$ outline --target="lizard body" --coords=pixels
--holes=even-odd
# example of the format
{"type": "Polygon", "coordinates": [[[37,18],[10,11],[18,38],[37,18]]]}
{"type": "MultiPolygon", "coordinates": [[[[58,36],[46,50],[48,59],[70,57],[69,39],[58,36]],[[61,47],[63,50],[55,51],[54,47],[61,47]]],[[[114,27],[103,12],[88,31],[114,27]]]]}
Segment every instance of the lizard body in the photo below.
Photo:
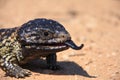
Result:
{"type": "Polygon", "coordinates": [[[49,19],[40,18],[40,19],[31,20],[24,24],[19,27],[6,29],[0,29],[0,65],[2,69],[6,72],[6,74],[14,77],[19,78],[23,77],[28,76],[31,74],[30,71],[27,70],[20,67],[19,65],[24,64],[28,62],[31,60],[38,58],[42,56],[42,57],[46,57],[46,60],[49,68],[53,70],[56,69],[57,69],[56,60],[57,60],[56,53],[67,49],[70,47],[77,50],[81,49],[83,47],[83,43],[81,46],[77,47],[71,39],[71,37],[69,33],[66,30],[63,25],[62,25],[56,21],[49,19]]]}

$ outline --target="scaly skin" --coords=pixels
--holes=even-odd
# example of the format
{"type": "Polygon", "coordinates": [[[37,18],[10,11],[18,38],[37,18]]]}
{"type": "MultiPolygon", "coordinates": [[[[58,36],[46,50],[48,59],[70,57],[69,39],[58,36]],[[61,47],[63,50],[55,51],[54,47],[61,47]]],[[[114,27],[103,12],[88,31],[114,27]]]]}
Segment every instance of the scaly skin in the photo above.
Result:
{"type": "Polygon", "coordinates": [[[32,20],[26,23],[21,26],[16,28],[4,29],[0,29],[0,64],[1,68],[5,71],[7,75],[12,76],[18,78],[22,78],[31,74],[29,70],[23,69],[18,65],[24,64],[31,60],[38,58],[42,56],[42,57],[46,57],[47,65],[48,63],[48,68],[54,70],[58,69],[59,67],[56,63],[57,58],[56,56],[56,52],[62,51],[67,49],[70,47],[77,50],[81,49],[83,47],[83,43],[81,46],[77,47],[71,39],[70,35],[61,24],[53,20],[47,19],[45,19],[41,18],[43,19],[38,19],[32,20]]]}

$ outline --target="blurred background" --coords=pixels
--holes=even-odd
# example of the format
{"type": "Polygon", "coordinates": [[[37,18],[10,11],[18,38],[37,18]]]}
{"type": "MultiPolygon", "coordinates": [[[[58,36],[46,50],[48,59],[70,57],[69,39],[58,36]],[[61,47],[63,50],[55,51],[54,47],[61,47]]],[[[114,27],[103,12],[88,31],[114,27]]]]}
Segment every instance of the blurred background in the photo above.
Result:
{"type": "MultiPolygon", "coordinates": [[[[79,51],[75,51],[71,49],[58,53],[58,59],[60,66],[63,66],[66,70],[64,71],[68,71],[67,75],[57,75],[51,74],[53,75],[48,75],[48,74],[53,73],[58,74],[66,73],[63,71],[52,72],[50,71],[42,70],[43,73],[49,73],[47,74],[43,74],[39,73],[33,72],[33,75],[30,77],[24,79],[27,80],[38,80],[39,78],[42,80],[42,79],[47,80],[49,77],[49,80],[63,80],[61,79],[68,80],[91,80],[91,78],[85,76],[85,74],[89,74],[89,75],[96,76],[96,78],[92,78],[94,80],[120,80],[120,28],[120,0],[0,0],[0,28],[8,28],[20,26],[24,23],[30,20],[37,18],[48,18],[53,19],[59,22],[65,26],[65,27],[71,35],[76,44],[80,45],[78,44],[84,43],[85,47],[81,50],[79,51]],[[71,65],[68,63],[60,62],[63,61],[73,62],[78,65],[77,68],[75,66],[71,65]],[[82,71],[79,71],[78,67],[82,67],[82,71]],[[69,76],[70,73],[75,73],[70,75],[69,76]],[[84,71],[87,73],[83,74],[85,72],[84,71]],[[68,67],[69,64],[69,69],[68,67]]],[[[15,78],[6,77],[5,78],[2,70],[0,70],[0,78],[3,80],[15,80],[15,78]]]]}

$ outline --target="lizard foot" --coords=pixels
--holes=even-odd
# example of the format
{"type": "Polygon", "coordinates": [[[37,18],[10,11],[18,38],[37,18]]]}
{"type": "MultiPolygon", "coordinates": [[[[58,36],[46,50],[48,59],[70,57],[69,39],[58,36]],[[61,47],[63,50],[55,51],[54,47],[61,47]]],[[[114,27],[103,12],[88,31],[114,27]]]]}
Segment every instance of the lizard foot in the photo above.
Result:
{"type": "Polygon", "coordinates": [[[31,73],[29,70],[23,69],[21,67],[17,66],[12,69],[6,72],[8,73],[5,74],[18,78],[23,78],[32,74],[31,73]]]}

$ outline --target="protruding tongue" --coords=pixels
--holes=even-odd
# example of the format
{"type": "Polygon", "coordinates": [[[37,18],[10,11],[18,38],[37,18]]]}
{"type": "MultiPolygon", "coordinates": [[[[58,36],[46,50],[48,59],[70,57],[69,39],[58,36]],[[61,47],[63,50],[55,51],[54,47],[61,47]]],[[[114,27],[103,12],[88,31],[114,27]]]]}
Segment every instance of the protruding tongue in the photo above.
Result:
{"type": "Polygon", "coordinates": [[[78,50],[82,49],[84,45],[85,44],[80,44],[82,45],[78,46],[71,40],[67,41],[66,40],[65,44],[73,49],[78,50]]]}

